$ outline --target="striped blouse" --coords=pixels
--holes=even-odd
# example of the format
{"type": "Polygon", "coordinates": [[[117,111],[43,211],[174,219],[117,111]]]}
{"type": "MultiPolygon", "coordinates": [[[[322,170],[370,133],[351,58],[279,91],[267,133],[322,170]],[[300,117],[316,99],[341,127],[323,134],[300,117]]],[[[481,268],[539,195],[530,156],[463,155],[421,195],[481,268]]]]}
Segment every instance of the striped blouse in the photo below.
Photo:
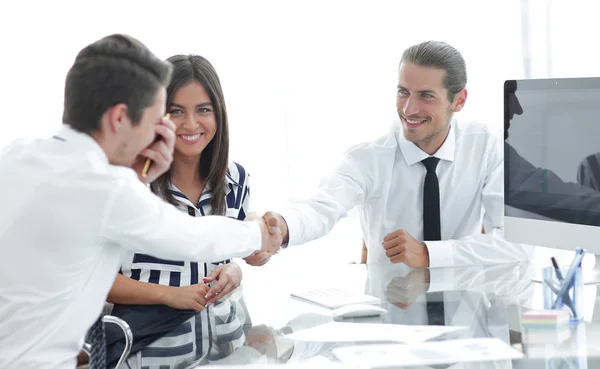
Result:
{"type": "MultiPolygon", "coordinates": [[[[245,341],[243,326],[248,324],[246,310],[237,290],[225,298],[206,308],[173,331],[130,356],[127,362],[130,368],[160,368],[170,369],[185,361],[203,356],[208,360],[217,360],[227,355],[233,350],[243,345],[245,341]]],[[[124,251],[121,256],[122,264],[120,272],[126,276],[139,281],[179,287],[202,283],[202,278],[209,275],[218,265],[230,263],[230,259],[214,263],[203,263],[199,261],[175,261],[159,259],[149,255],[124,251]]],[[[228,167],[226,178],[226,216],[244,221],[248,211],[250,194],[249,185],[249,176],[241,165],[231,162],[228,167]]],[[[171,192],[177,201],[178,209],[196,217],[210,214],[211,208],[210,202],[212,195],[210,188],[205,188],[198,203],[194,204],[180,191],[172,185],[171,192]]]]}
{"type": "MultiPolygon", "coordinates": [[[[200,283],[203,277],[208,276],[218,265],[230,263],[230,259],[212,263],[203,263],[199,261],[176,261],[160,259],[149,255],[124,250],[121,255],[121,273],[126,276],[139,281],[171,286],[186,286],[200,283]]],[[[250,194],[249,175],[240,164],[230,162],[226,176],[226,189],[225,193],[226,203],[226,216],[240,220],[244,220],[248,211],[250,194]]],[[[195,217],[204,216],[210,214],[212,193],[211,189],[207,186],[202,193],[198,203],[194,204],[180,191],[173,184],[170,190],[177,202],[177,208],[195,217]]]]}

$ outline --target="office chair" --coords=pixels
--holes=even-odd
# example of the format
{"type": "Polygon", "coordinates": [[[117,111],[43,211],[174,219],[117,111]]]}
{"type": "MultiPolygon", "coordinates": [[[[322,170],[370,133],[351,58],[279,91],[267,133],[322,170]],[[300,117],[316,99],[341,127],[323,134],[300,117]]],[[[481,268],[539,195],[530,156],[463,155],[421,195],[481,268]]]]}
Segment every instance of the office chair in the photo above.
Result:
{"type": "Polygon", "coordinates": [[[109,323],[117,325],[123,331],[125,339],[125,347],[114,369],[119,369],[128,357],[131,350],[133,339],[133,334],[128,324],[122,319],[109,315],[102,315],[90,329],[85,339],[90,342],[84,343],[82,350],[89,356],[89,369],[106,369],[106,352],[104,324],[109,323]]]}

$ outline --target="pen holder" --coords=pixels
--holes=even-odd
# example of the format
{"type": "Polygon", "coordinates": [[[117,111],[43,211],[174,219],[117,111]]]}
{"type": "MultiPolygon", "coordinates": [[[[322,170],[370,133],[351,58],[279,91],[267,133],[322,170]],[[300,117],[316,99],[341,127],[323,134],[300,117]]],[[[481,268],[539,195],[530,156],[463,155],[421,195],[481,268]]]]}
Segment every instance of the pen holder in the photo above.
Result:
{"type": "MultiPolygon", "coordinates": [[[[566,291],[565,296],[568,296],[568,301],[559,298],[558,304],[556,305],[555,309],[565,309],[570,311],[570,323],[578,323],[583,321],[583,284],[582,269],[579,265],[575,273],[571,284],[566,291]]],[[[551,310],[558,297],[557,293],[563,283],[567,283],[559,280],[553,267],[545,267],[543,270],[543,281],[544,309],[551,310]]]]}

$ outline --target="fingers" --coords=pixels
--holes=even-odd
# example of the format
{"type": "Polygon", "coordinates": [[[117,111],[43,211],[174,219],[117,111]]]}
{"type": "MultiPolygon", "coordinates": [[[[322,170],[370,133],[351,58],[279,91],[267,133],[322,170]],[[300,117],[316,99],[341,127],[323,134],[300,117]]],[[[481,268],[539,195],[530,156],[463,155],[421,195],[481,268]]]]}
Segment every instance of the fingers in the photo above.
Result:
{"type": "Polygon", "coordinates": [[[396,263],[406,263],[406,260],[405,253],[400,253],[392,257],[390,257],[390,261],[395,264],[396,263]]]}
{"type": "Polygon", "coordinates": [[[386,241],[390,241],[398,237],[407,235],[406,234],[406,232],[404,229],[400,229],[386,235],[383,240],[384,242],[386,241]]]}
{"type": "Polygon", "coordinates": [[[272,255],[265,251],[260,251],[262,252],[257,252],[244,259],[248,265],[255,266],[261,266],[267,263],[270,259],[272,255]]]}
{"type": "Polygon", "coordinates": [[[283,241],[283,239],[279,228],[275,228],[270,231],[268,231],[263,219],[262,221],[261,227],[262,239],[262,244],[261,251],[265,251],[271,254],[274,254],[279,251],[281,245],[283,241]]]}
{"type": "Polygon", "coordinates": [[[161,121],[161,124],[165,126],[169,129],[173,131],[176,131],[176,126],[174,122],[169,118],[165,117],[163,117],[161,121]]]}
{"type": "Polygon", "coordinates": [[[271,256],[270,254],[264,252],[265,256],[263,256],[254,262],[252,263],[250,263],[246,262],[250,265],[255,266],[262,266],[264,265],[270,260],[271,256]]]}
{"type": "Polygon", "coordinates": [[[210,305],[221,298],[226,295],[234,289],[234,284],[229,280],[225,281],[221,280],[211,288],[205,297],[207,299],[206,306],[210,305]]]}
{"type": "Polygon", "coordinates": [[[400,244],[402,240],[398,238],[396,238],[388,241],[384,241],[381,245],[385,248],[384,249],[388,250],[400,244]]]}
{"type": "Polygon", "coordinates": [[[172,152],[170,152],[166,144],[162,141],[158,141],[142,151],[141,154],[143,156],[150,159],[157,164],[166,163],[170,165],[170,163],[172,160],[172,152]]]}
{"type": "Polygon", "coordinates": [[[391,247],[387,248],[385,251],[386,256],[389,258],[405,252],[406,250],[406,245],[404,244],[396,244],[391,247]]]}
{"type": "Polygon", "coordinates": [[[192,308],[192,310],[199,312],[205,309],[205,306],[202,305],[200,301],[194,301],[192,308]]]}
{"type": "Polygon", "coordinates": [[[143,150],[140,155],[143,157],[151,159],[152,163],[146,177],[151,178],[156,178],[168,170],[172,162],[173,158],[173,150],[168,148],[166,143],[162,141],[158,141],[153,144],[149,147],[143,150]]]}
{"type": "Polygon", "coordinates": [[[204,279],[210,279],[210,282],[208,282],[209,283],[213,281],[214,280],[218,280],[218,278],[222,271],[224,267],[224,265],[220,265],[211,272],[207,277],[203,278],[204,279]]]}
{"type": "Polygon", "coordinates": [[[175,126],[171,121],[171,124],[165,123],[156,126],[155,130],[156,134],[162,136],[162,138],[160,141],[164,142],[169,148],[173,148],[175,141],[176,137],[175,132],[175,126]]]}
{"type": "Polygon", "coordinates": [[[269,211],[263,215],[263,216],[268,226],[279,227],[280,225],[279,219],[279,215],[273,212],[269,211]]]}
{"type": "Polygon", "coordinates": [[[273,232],[277,227],[280,231],[283,242],[289,242],[289,230],[286,222],[282,215],[274,212],[268,211],[263,215],[263,219],[264,219],[269,230],[272,234],[276,234],[273,232]]]}
{"type": "Polygon", "coordinates": [[[269,211],[264,214],[263,217],[271,234],[276,234],[277,231],[281,232],[280,231],[281,223],[279,219],[279,215],[273,212],[269,211]]]}

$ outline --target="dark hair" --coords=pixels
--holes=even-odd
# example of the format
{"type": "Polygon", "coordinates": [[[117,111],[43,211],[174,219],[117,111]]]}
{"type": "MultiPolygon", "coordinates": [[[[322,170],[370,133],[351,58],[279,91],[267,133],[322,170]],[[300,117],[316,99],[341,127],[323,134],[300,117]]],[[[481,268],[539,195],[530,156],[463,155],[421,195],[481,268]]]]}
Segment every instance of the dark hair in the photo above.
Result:
{"type": "Polygon", "coordinates": [[[467,80],[466,63],[460,52],[453,47],[443,42],[437,41],[427,41],[412,46],[405,50],[401,58],[400,64],[405,63],[411,63],[422,66],[439,68],[445,70],[444,86],[448,91],[448,99],[452,102],[456,94],[466,87],[467,80]]]}
{"type": "MultiPolygon", "coordinates": [[[[209,61],[199,55],[177,55],[166,59],[173,65],[173,74],[171,82],[167,88],[167,110],[170,105],[175,94],[180,88],[193,81],[199,82],[207,91],[214,111],[216,123],[216,132],[214,137],[203,151],[199,165],[199,173],[201,178],[206,179],[206,183],[212,190],[211,207],[211,215],[224,215],[226,210],[225,193],[225,177],[227,172],[229,157],[229,142],[228,121],[224,97],[220,81],[214,68],[209,61]]],[[[152,191],[170,203],[176,205],[176,199],[168,192],[171,182],[171,169],[151,184],[152,191]]]]}
{"type": "Polygon", "coordinates": [[[506,80],[504,84],[504,140],[508,139],[508,133],[510,126],[510,95],[515,95],[517,88],[517,80],[506,80]]]}
{"type": "Polygon", "coordinates": [[[159,88],[165,86],[170,82],[171,68],[170,64],[157,58],[146,46],[136,39],[127,35],[115,34],[103,38],[89,45],[80,51],[66,77],[64,101],[63,123],[67,123],[80,132],[89,133],[100,129],[100,121],[105,112],[110,108],[121,103],[127,105],[127,113],[133,124],[138,124],[140,120],[144,109],[151,105],[159,88]]]}

